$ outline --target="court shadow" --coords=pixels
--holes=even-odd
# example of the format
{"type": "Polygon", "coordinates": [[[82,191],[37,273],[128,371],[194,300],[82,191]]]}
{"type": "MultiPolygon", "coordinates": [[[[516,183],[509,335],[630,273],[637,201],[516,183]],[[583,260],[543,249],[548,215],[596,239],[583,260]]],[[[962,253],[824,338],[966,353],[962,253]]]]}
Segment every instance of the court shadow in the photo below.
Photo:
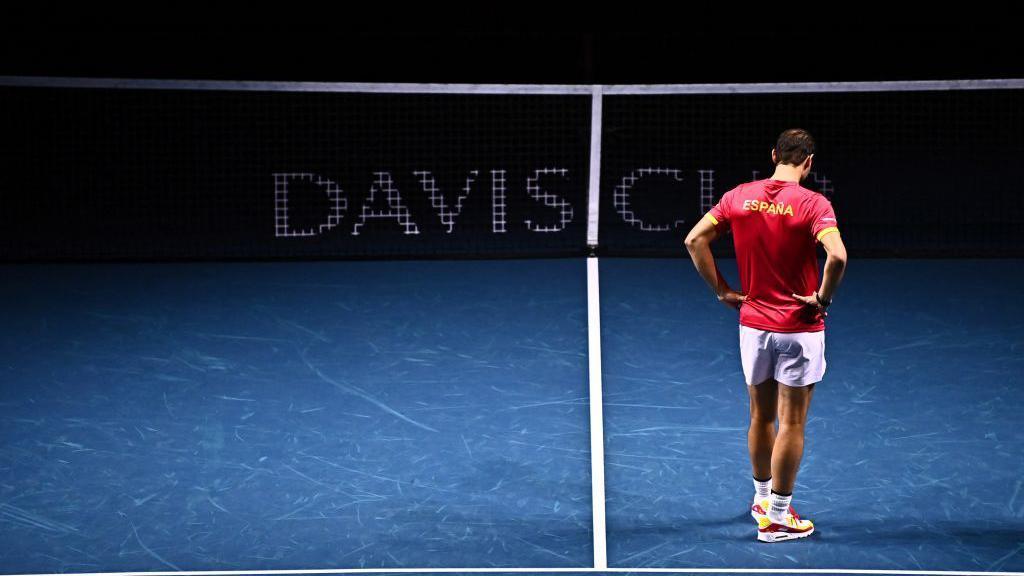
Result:
{"type": "Polygon", "coordinates": [[[734,515],[725,517],[703,517],[699,519],[700,530],[695,532],[687,520],[681,519],[668,523],[663,522],[657,524],[643,523],[632,523],[609,521],[608,526],[608,533],[614,533],[617,538],[624,538],[658,536],[669,538],[677,537],[681,534],[686,534],[687,542],[697,542],[750,541],[751,531],[757,527],[748,512],[741,512],[734,515]]]}
{"type": "MultiPolygon", "coordinates": [[[[818,545],[832,544],[878,546],[880,542],[892,546],[912,548],[929,544],[970,548],[1011,551],[1024,544],[1024,522],[988,522],[982,525],[969,526],[962,522],[951,521],[931,522],[902,518],[890,518],[878,521],[834,523],[816,520],[816,533],[813,539],[818,545]]],[[[728,517],[701,519],[699,532],[685,527],[683,522],[652,524],[609,523],[608,529],[621,538],[652,536],[672,537],[685,531],[689,542],[749,542],[755,526],[748,513],[741,513],[728,517]]]]}
{"type": "Polygon", "coordinates": [[[819,540],[853,545],[860,544],[877,544],[882,541],[888,545],[912,546],[932,543],[937,544],[984,548],[991,548],[1011,550],[1024,543],[1024,522],[988,522],[971,526],[970,520],[956,521],[922,522],[918,520],[893,518],[868,522],[845,522],[822,526],[819,530],[819,540]]]}

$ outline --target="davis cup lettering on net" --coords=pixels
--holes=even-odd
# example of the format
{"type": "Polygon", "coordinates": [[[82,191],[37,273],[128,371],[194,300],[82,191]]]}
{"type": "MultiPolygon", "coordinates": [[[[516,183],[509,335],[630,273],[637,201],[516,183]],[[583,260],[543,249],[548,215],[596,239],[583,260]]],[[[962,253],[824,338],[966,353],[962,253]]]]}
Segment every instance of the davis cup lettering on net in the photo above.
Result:
{"type": "MultiPolygon", "coordinates": [[[[331,180],[315,173],[273,173],[275,184],[275,237],[306,237],[317,236],[338,226],[348,210],[348,200],[340,186],[331,180]],[[289,216],[289,182],[307,181],[322,190],[330,202],[325,221],[311,228],[296,229],[291,226],[289,216]]],[[[420,230],[406,206],[390,172],[373,172],[374,180],[351,230],[351,235],[360,235],[360,229],[371,219],[395,221],[405,235],[420,234],[420,230]]],[[[644,232],[668,232],[683,225],[687,221],[681,218],[673,219],[671,224],[649,222],[635,212],[630,198],[640,180],[652,177],[667,179],[670,187],[679,187],[683,181],[683,170],[676,168],[648,167],[634,169],[620,179],[613,192],[613,207],[624,222],[644,232]]],[[[456,221],[463,211],[463,203],[479,180],[480,170],[469,170],[452,199],[441,190],[432,171],[412,171],[422,191],[426,194],[446,234],[453,233],[456,221]]],[[[526,179],[526,194],[546,207],[558,209],[559,219],[557,224],[546,226],[526,217],[522,222],[530,232],[561,232],[574,218],[574,208],[568,200],[541,187],[541,180],[547,178],[568,179],[568,170],[563,168],[534,169],[526,179]]],[[[507,170],[493,168],[490,172],[492,233],[506,233],[508,229],[507,214],[507,170]]],[[[714,200],[714,170],[697,170],[700,199],[700,216],[712,208],[714,200]]],[[[748,200],[743,203],[743,209],[773,215],[794,216],[794,208],[790,205],[748,200]]],[[[813,179],[828,197],[834,192],[830,179],[812,172],[813,179]]],[[[752,177],[758,180],[759,173],[753,170],[752,177]]]]}
{"type": "Polygon", "coordinates": [[[638,182],[650,176],[659,176],[668,179],[672,185],[683,181],[682,170],[673,168],[650,167],[636,169],[624,176],[614,190],[613,197],[613,204],[618,214],[622,217],[623,221],[643,231],[668,231],[684,222],[683,220],[677,220],[672,224],[650,224],[638,216],[631,207],[630,196],[638,182]]]}
{"type": "MultiPolygon", "coordinates": [[[[348,210],[348,200],[342,188],[335,182],[318,174],[302,172],[273,173],[275,188],[275,237],[308,237],[317,236],[338,226],[348,210]],[[289,216],[290,194],[289,185],[293,182],[308,182],[321,189],[330,201],[325,221],[314,227],[297,229],[292,227],[289,216]]],[[[413,219],[389,171],[373,172],[374,180],[352,227],[351,235],[360,235],[360,230],[370,219],[391,220],[400,226],[403,234],[411,235],[420,234],[419,228],[413,219]]],[[[453,233],[456,220],[463,212],[463,201],[469,196],[479,176],[479,170],[469,170],[453,201],[440,189],[432,172],[424,170],[412,172],[423,192],[427,194],[446,234],[453,233]]],[[[542,179],[553,177],[568,180],[568,170],[563,168],[541,168],[532,171],[525,182],[527,195],[545,206],[558,209],[559,219],[557,224],[546,226],[539,224],[528,218],[523,221],[528,230],[535,232],[560,232],[574,219],[574,208],[565,198],[544,189],[541,184],[542,179]]],[[[491,199],[492,233],[507,233],[507,183],[505,170],[491,170],[491,199]]]]}
{"type": "MultiPolygon", "coordinates": [[[[623,221],[645,232],[666,232],[685,224],[685,219],[675,219],[671,224],[663,223],[652,223],[638,216],[631,205],[630,197],[641,180],[652,176],[667,179],[671,188],[679,188],[683,181],[682,170],[677,168],[650,167],[636,169],[624,176],[614,188],[613,205],[617,213],[622,217],[623,221]]],[[[707,169],[697,169],[700,200],[699,216],[706,213],[714,206],[714,182],[715,170],[707,169]]],[[[742,207],[746,210],[757,211],[771,215],[794,216],[794,210],[791,205],[773,204],[768,202],[747,200],[742,207]]],[[[812,171],[810,175],[822,194],[829,198],[834,192],[831,181],[824,175],[812,171]]],[[[755,170],[751,172],[752,180],[759,180],[759,172],[755,170]]]]}
{"type": "MultiPolygon", "coordinates": [[[[636,169],[624,176],[615,187],[613,195],[613,206],[624,222],[645,232],[667,232],[684,225],[687,221],[682,218],[674,219],[671,224],[663,223],[650,223],[636,214],[631,205],[631,195],[640,180],[652,177],[658,177],[667,180],[671,188],[679,189],[683,183],[682,169],[661,167],[647,167],[636,169]]],[[[715,170],[707,169],[696,170],[698,177],[700,200],[700,215],[711,209],[714,197],[714,178],[715,170]]]]}

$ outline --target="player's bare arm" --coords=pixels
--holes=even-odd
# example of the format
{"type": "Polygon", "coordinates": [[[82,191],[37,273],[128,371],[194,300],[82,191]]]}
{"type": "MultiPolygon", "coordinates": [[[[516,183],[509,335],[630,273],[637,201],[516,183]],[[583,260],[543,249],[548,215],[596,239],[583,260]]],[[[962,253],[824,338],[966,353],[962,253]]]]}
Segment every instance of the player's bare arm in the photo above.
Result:
{"type": "Polygon", "coordinates": [[[692,260],[698,272],[722,303],[733,308],[738,308],[742,302],[746,299],[745,295],[731,289],[718,270],[710,246],[713,241],[719,237],[719,231],[709,217],[705,216],[698,221],[685,238],[685,244],[692,260]]]}
{"type": "Polygon", "coordinates": [[[824,267],[821,285],[817,292],[809,295],[801,295],[793,294],[793,297],[805,304],[822,310],[830,304],[833,296],[841,281],[846,268],[847,260],[847,251],[838,230],[831,230],[821,236],[820,241],[826,251],[827,257],[824,267]]]}

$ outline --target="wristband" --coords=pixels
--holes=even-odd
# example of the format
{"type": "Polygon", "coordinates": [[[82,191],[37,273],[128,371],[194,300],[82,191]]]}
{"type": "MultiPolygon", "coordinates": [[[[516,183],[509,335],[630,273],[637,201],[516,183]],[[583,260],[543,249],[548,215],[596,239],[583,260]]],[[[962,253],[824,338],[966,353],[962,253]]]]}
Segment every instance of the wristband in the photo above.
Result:
{"type": "Polygon", "coordinates": [[[815,294],[815,298],[818,303],[818,304],[824,308],[828,307],[832,302],[831,298],[827,301],[823,301],[820,296],[818,292],[816,290],[815,294]]]}

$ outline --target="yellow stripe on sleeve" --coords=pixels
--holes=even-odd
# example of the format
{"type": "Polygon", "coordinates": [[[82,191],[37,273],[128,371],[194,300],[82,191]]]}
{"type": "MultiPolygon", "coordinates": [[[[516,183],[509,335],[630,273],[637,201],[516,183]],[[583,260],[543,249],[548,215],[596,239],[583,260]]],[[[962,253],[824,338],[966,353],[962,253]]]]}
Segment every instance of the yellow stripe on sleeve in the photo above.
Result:
{"type": "Polygon", "coordinates": [[[823,229],[817,234],[816,238],[819,242],[824,236],[834,232],[839,232],[838,227],[830,227],[823,229]]]}
{"type": "Polygon", "coordinates": [[[719,222],[709,211],[705,216],[716,226],[720,223],[719,222]]]}

